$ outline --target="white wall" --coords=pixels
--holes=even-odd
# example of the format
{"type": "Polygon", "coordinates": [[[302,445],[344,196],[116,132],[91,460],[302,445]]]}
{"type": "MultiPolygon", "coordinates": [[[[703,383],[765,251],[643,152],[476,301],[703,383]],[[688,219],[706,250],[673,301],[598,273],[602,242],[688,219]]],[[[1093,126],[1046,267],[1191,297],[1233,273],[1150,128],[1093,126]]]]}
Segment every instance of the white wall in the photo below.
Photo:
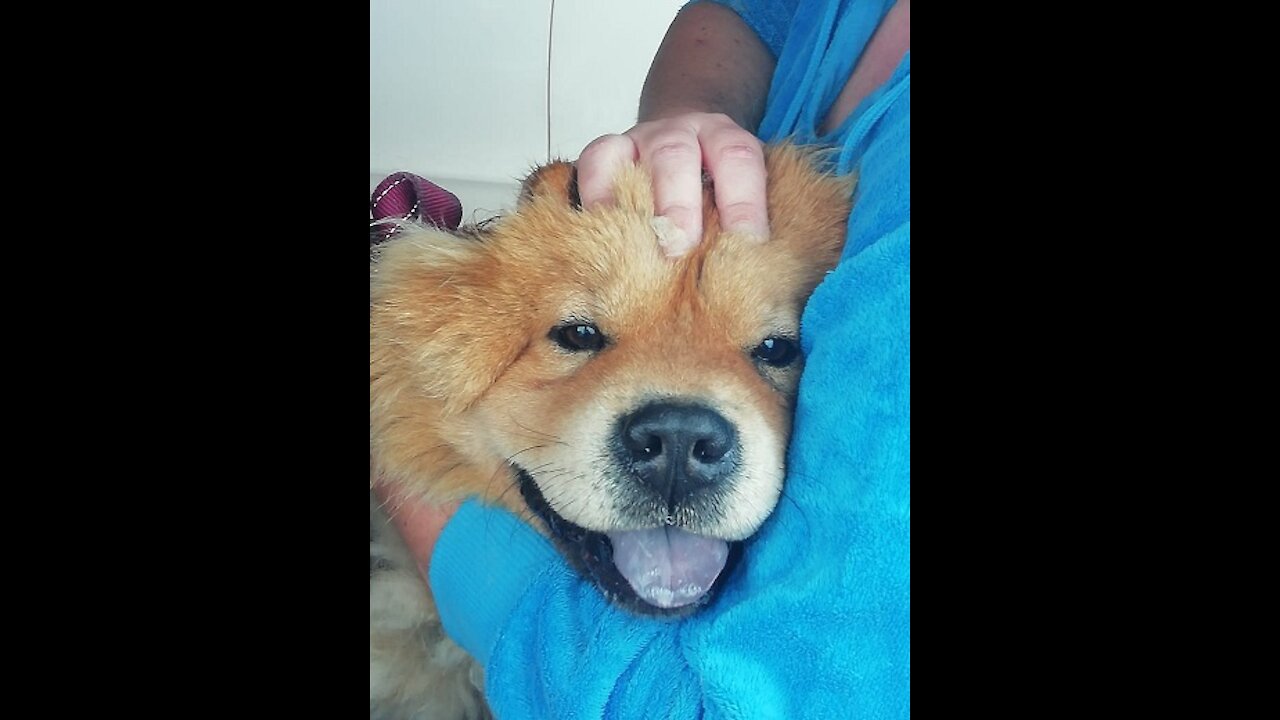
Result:
{"type": "Polygon", "coordinates": [[[667,27],[684,0],[554,0],[554,19],[551,0],[372,0],[370,20],[370,190],[389,173],[401,170],[417,173],[453,191],[463,202],[464,222],[477,221],[512,205],[521,177],[550,156],[573,160],[592,138],[632,126],[645,73],[667,27]]]}

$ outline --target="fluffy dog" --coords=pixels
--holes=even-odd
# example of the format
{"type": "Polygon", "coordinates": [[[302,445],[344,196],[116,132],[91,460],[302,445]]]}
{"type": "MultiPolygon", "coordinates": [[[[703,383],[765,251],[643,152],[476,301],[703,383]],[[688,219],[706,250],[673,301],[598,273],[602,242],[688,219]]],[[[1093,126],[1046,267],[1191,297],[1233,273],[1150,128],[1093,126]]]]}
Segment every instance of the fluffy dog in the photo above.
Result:
{"type": "MultiPolygon", "coordinates": [[[[766,148],[771,238],[766,242],[721,230],[709,187],[705,192],[704,236],[688,256],[669,260],[659,248],[671,229],[655,215],[650,178],[640,166],[619,172],[613,206],[585,211],[578,205],[572,165],[553,162],[526,179],[516,211],[484,227],[453,235],[431,229],[410,229],[378,248],[371,263],[370,474],[399,492],[445,501],[475,496],[515,511],[549,537],[568,562],[615,604],[635,613],[666,617],[686,616],[709,602],[741,553],[741,541],[751,536],[771,513],[781,493],[791,406],[803,361],[798,344],[799,316],[809,294],[837,261],[843,246],[853,180],[822,173],[814,152],[786,145],[766,148]]],[[[485,717],[478,669],[443,634],[428,594],[393,530],[371,502],[371,716],[438,718],[485,717]]]]}

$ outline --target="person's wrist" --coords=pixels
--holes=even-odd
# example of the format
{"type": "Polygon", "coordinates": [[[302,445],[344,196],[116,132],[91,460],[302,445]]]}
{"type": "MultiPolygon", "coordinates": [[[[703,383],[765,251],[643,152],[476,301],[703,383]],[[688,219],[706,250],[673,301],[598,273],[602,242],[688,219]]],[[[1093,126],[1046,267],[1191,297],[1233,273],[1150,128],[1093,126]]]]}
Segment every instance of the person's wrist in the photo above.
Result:
{"type": "Polygon", "coordinates": [[[371,489],[381,504],[414,561],[415,566],[425,580],[428,576],[434,549],[443,528],[459,507],[460,501],[445,503],[431,503],[390,487],[371,474],[371,489]]]}
{"type": "Polygon", "coordinates": [[[637,124],[650,123],[678,119],[685,119],[692,120],[701,124],[718,124],[727,121],[741,128],[751,130],[743,122],[741,115],[733,113],[730,109],[716,107],[708,105],[692,105],[682,104],[655,108],[639,116],[637,124]]]}
{"type": "Polygon", "coordinates": [[[639,116],[638,123],[651,122],[670,119],[683,116],[709,114],[717,114],[719,110],[705,106],[685,105],[673,105],[654,108],[639,116]]]}

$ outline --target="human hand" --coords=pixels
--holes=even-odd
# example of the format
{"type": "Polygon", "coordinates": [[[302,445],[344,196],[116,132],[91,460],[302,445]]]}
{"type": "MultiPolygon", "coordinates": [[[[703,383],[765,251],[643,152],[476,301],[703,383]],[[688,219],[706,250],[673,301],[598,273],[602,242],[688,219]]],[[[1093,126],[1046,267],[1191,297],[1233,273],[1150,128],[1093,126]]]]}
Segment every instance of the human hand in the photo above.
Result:
{"type": "Polygon", "coordinates": [[[441,504],[430,503],[417,498],[408,497],[375,480],[371,488],[407,546],[416,567],[426,581],[429,577],[429,567],[434,546],[447,522],[460,506],[460,501],[441,504]]]}
{"type": "Polygon", "coordinates": [[[764,241],[769,235],[763,143],[724,114],[688,112],[640,123],[622,134],[605,135],[588,144],[577,161],[578,191],[584,209],[611,203],[613,177],[618,168],[635,161],[648,168],[654,180],[655,214],[666,218],[680,231],[677,237],[659,238],[668,257],[681,257],[700,242],[703,230],[702,173],[704,167],[714,182],[714,198],[722,229],[744,233],[764,241]]]}

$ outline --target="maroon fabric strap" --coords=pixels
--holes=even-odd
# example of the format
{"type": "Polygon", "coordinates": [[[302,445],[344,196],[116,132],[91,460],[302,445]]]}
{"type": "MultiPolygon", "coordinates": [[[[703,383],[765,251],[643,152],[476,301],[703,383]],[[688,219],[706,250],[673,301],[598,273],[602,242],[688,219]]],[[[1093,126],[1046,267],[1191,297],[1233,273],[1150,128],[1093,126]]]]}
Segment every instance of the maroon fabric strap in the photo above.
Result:
{"type": "MultiPolygon", "coordinates": [[[[405,172],[396,172],[380,182],[371,195],[370,213],[372,220],[396,219],[427,223],[449,230],[454,230],[459,226],[462,216],[461,203],[455,195],[420,176],[405,172]]],[[[370,239],[371,245],[382,241],[393,235],[397,228],[394,223],[378,223],[371,224],[370,239]]]]}

